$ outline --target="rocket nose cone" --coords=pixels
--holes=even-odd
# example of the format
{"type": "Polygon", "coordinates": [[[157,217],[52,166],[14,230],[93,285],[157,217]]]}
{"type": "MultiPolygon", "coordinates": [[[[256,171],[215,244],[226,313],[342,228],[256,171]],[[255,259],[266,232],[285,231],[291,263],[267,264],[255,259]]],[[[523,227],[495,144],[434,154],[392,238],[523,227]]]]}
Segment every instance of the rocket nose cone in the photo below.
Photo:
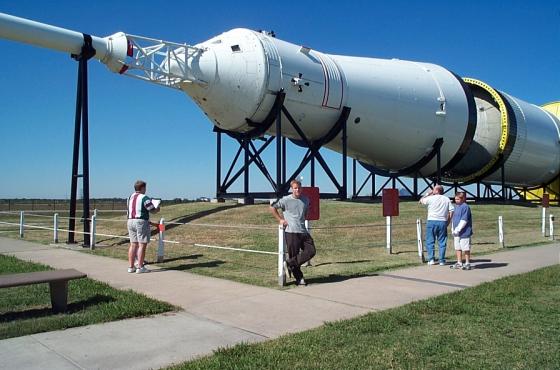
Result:
{"type": "Polygon", "coordinates": [[[234,29],[195,46],[203,51],[192,55],[187,54],[183,64],[177,63],[171,67],[176,71],[181,71],[184,67],[192,77],[193,82],[184,84],[180,87],[198,104],[216,126],[226,130],[241,132],[247,129],[247,119],[252,119],[263,100],[266,90],[266,84],[267,72],[264,52],[260,43],[254,32],[246,29],[234,29]]]}

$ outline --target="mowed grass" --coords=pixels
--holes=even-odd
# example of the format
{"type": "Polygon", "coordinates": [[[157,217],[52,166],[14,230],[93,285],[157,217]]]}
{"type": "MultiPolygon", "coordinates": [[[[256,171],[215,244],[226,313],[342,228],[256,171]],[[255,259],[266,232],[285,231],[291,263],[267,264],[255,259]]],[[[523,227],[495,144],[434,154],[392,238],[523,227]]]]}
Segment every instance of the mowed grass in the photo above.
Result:
{"type": "Polygon", "coordinates": [[[368,314],[360,318],[327,324],[319,328],[257,344],[244,344],[216,351],[214,355],[176,366],[175,369],[394,369],[559,369],[560,362],[560,266],[556,265],[529,273],[505,278],[475,287],[381,312],[368,314]]]}
{"type": "MultiPolygon", "coordinates": [[[[240,206],[229,202],[224,204],[194,203],[164,206],[161,213],[151,217],[156,222],[161,216],[168,222],[165,239],[179,243],[166,243],[163,267],[270,287],[277,287],[277,256],[211,249],[193,245],[198,244],[276,252],[278,233],[277,226],[269,212],[267,204],[240,206]]],[[[312,260],[313,266],[303,270],[308,283],[316,283],[375,273],[382,270],[419,264],[416,241],[416,219],[425,220],[427,210],[416,202],[401,202],[400,207],[400,216],[393,218],[393,254],[389,255],[385,247],[386,233],[385,220],[382,216],[381,203],[374,204],[333,201],[321,201],[321,219],[313,223],[312,234],[317,246],[317,256],[312,260]]],[[[550,239],[542,237],[540,224],[541,208],[516,205],[490,204],[471,204],[474,220],[473,255],[499,251],[497,222],[499,214],[504,217],[506,246],[513,247],[546,243],[550,239]]],[[[125,215],[99,212],[97,228],[97,233],[123,236],[120,238],[97,236],[98,248],[92,253],[126,259],[128,245],[125,215]]],[[[46,242],[52,241],[52,232],[27,229],[25,239],[46,242]]],[[[52,225],[51,217],[27,215],[26,222],[45,226],[52,225]]],[[[148,250],[147,261],[156,261],[157,237],[154,228],[153,241],[148,250]]],[[[450,244],[447,256],[453,260],[453,250],[450,244]]],[[[549,212],[557,214],[560,208],[552,207],[549,212]]],[[[61,227],[66,228],[67,220],[61,219],[61,227]]],[[[17,232],[11,231],[6,234],[17,238],[17,232]]],[[[61,233],[60,240],[65,240],[67,233],[61,233]]],[[[560,231],[560,225],[557,221],[556,236],[560,231]]],[[[1,215],[0,220],[4,220],[9,216],[1,215]]],[[[81,224],[77,223],[79,231],[81,224]]]]}
{"type": "MultiPolygon", "coordinates": [[[[0,289],[0,339],[8,338],[93,324],[162,313],[176,309],[171,305],[152,299],[132,291],[125,291],[117,290],[103,283],[87,278],[69,281],[68,289],[68,308],[66,313],[53,314],[51,308],[49,285],[47,283],[34,285],[0,289]]],[[[19,273],[50,270],[49,266],[23,261],[11,256],[0,255],[0,274],[19,273]]]]}

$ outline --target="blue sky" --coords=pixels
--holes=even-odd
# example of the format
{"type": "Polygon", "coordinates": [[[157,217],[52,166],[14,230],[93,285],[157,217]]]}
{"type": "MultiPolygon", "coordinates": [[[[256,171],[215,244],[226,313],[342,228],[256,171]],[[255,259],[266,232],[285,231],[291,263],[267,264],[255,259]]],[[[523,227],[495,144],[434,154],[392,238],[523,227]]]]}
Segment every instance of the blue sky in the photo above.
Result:
{"type": "MultiPolygon", "coordinates": [[[[244,2],[140,1],[130,2],[108,1],[83,2],[69,1],[0,1],[0,12],[6,13],[104,37],[118,31],[178,42],[194,44],[235,27],[274,30],[277,37],[298,44],[303,44],[327,53],[424,61],[439,64],[460,75],[478,78],[499,89],[532,103],[540,104],[560,99],[560,4],[556,1],[471,1],[464,3],[445,1],[420,2],[398,1],[382,2],[350,1],[329,3],[321,1],[244,2]]],[[[164,198],[212,196],[215,190],[215,135],[206,117],[185,94],[111,73],[100,63],[93,61],[90,65],[90,164],[92,197],[120,197],[128,194],[135,179],[142,178],[148,182],[151,193],[164,198]],[[149,144],[142,150],[134,149],[148,139],[149,144]]],[[[0,198],[27,197],[67,198],[69,194],[77,64],[66,54],[0,40],[0,169],[1,173],[0,198]]],[[[253,169],[252,183],[255,190],[269,190],[261,176],[253,169]]],[[[325,157],[340,169],[340,157],[325,150],[325,157]]],[[[301,150],[291,149],[290,160],[292,169],[301,150]]],[[[319,186],[330,189],[324,176],[319,176],[319,186]]]]}

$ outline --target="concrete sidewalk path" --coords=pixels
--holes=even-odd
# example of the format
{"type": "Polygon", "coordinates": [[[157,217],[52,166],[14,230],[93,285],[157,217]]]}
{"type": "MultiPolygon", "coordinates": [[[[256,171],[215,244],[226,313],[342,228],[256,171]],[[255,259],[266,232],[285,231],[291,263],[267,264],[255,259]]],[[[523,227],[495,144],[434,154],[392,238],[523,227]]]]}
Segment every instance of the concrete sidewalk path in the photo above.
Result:
{"type": "Polygon", "coordinates": [[[130,289],[181,307],[183,312],[33,335],[0,341],[1,368],[9,363],[9,368],[45,368],[45,362],[35,359],[24,349],[31,345],[41,348],[43,357],[61,361],[56,368],[156,368],[183,361],[208,353],[217,348],[241,342],[254,342],[316,327],[326,322],[354,317],[369,312],[398,306],[414,301],[458,290],[509,275],[517,274],[560,263],[560,244],[510,250],[475,258],[472,271],[455,271],[446,266],[420,266],[359,278],[332,277],[333,282],[318,283],[286,290],[270,289],[177,271],[158,269],[146,275],[127,274],[126,261],[12,239],[0,238],[0,253],[12,255],[22,259],[47,264],[55,268],[75,268],[88,274],[90,278],[105,282],[117,288],[130,289]],[[75,338],[89,338],[87,345],[75,338]],[[130,337],[131,341],[125,342],[122,337],[130,337]]]}

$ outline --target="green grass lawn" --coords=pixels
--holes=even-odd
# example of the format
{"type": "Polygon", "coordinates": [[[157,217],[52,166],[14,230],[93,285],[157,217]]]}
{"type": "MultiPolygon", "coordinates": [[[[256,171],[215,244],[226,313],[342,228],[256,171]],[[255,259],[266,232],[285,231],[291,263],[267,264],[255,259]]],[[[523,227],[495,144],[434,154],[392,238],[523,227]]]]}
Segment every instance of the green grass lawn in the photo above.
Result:
{"type": "MultiPolygon", "coordinates": [[[[166,231],[166,239],[179,242],[179,244],[166,244],[165,253],[166,260],[161,266],[167,268],[270,287],[277,287],[277,256],[216,250],[194,246],[195,243],[276,252],[277,248],[277,227],[266,204],[239,206],[231,202],[216,204],[199,202],[164,206],[161,213],[153,216],[154,221],[163,216],[167,222],[177,222],[181,225],[169,224],[166,231]],[[262,229],[243,229],[247,226],[257,227],[262,229]],[[227,224],[228,228],[214,227],[227,224]]],[[[311,267],[304,270],[308,282],[320,282],[349,277],[371,274],[383,270],[419,264],[416,242],[416,218],[425,219],[427,210],[416,202],[400,202],[400,216],[393,219],[393,255],[387,254],[385,246],[385,220],[382,216],[381,204],[332,201],[324,200],[321,204],[321,219],[313,224],[318,229],[312,230],[318,251],[311,267]]],[[[546,243],[548,239],[542,237],[540,229],[541,208],[516,205],[492,204],[471,204],[474,222],[473,252],[474,256],[501,250],[497,236],[497,220],[499,215],[504,216],[506,243],[508,247],[525,246],[546,243]]],[[[97,233],[127,236],[125,214],[105,213],[100,211],[97,227],[97,233]]],[[[93,253],[101,255],[127,259],[128,239],[97,236],[98,247],[93,253]]],[[[52,239],[52,231],[27,229],[24,239],[49,243],[52,239]]],[[[52,217],[27,215],[26,222],[44,226],[52,225],[52,217]]],[[[152,242],[147,253],[147,261],[154,261],[158,242],[152,242]]],[[[17,237],[17,231],[10,231],[1,235],[17,237]]],[[[560,213],[560,207],[551,207],[550,213],[560,213]]],[[[61,219],[61,228],[67,228],[66,220],[61,219]]],[[[60,241],[66,240],[66,233],[60,233],[60,241]]],[[[560,236],[560,225],[557,221],[556,234],[560,236]]],[[[10,219],[7,215],[1,215],[0,220],[10,219]]],[[[452,246],[448,251],[448,257],[452,258],[452,246]]],[[[17,215],[11,215],[13,221],[17,222],[17,215]]],[[[81,224],[77,222],[77,230],[81,229],[81,224]]]]}
{"type": "MultiPolygon", "coordinates": [[[[42,284],[0,289],[0,339],[56,330],[135,317],[152,315],[174,310],[174,306],[155,300],[134,292],[117,290],[104,283],[86,278],[70,281],[68,287],[68,308],[66,313],[60,314],[53,314],[51,308],[49,284],[42,284]]],[[[0,255],[0,274],[6,274],[50,270],[49,266],[23,261],[11,256],[0,255]]]]}
{"type": "Polygon", "coordinates": [[[447,369],[558,369],[560,365],[560,266],[556,265],[529,273],[505,278],[475,287],[381,312],[368,314],[359,318],[327,324],[319,328],[257,344],[244,344],[216,351],[214,355],[179,365],[176,369],[406,369],[414,368],[447,369]]]}

